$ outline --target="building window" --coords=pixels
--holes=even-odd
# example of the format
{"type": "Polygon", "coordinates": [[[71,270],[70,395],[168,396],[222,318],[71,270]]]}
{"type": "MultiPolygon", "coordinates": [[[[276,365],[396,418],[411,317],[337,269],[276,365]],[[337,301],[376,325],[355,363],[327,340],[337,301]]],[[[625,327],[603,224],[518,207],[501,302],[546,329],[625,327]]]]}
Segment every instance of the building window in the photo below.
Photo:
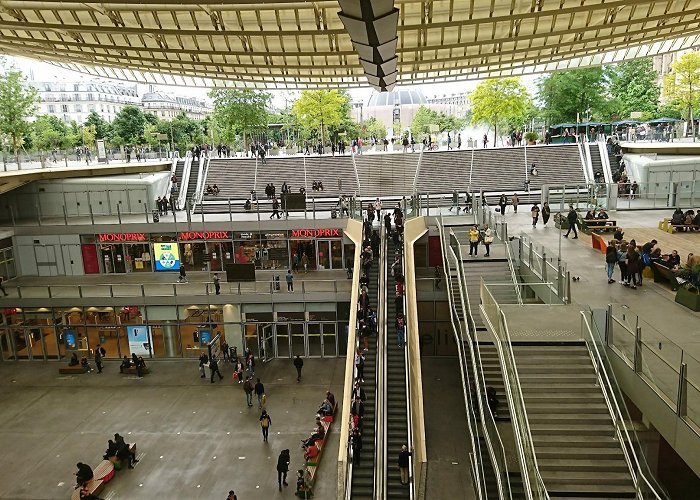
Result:
{"type": "Polygon", "coordinates": [[[96,106],[93,104],[89,104],[88,107],[88,111],[93,112],[96,110],[96,106]]]}
{"type": "Polygon", "coordinates": [[[79,84],[74,84],[74,91],[79,91],[79,84]]]}
{"type": "Polygon", "coordinates": [[[87,100],[91,101],[94,100],[94,97],[92,93],[88,93],[87,96],[87,100]]]}
{"type": "Polygon", "coordinates": [[[68,111],[68,105],[64,104],[61,106],[62,110],[63,113],[67,113],[68,111]]]}
{"type": "Polygon", "coordinates": [[[48,105],[47,108],[48,113],[52,113],[51,114],[55,113],[55,105],[51,104],[52,105],[48,105]]]}
{"type": "Polygon", "coordinates": [[[82,106],[79,104],[75,104],[74,109],[74,111],[78,113],[82,112],[82,106]]]}
{"type": "Polygon", "coordinates": [[[67,101],[68,99],[68,98],[67,94],[62,93],[60,96],[60,100],[63,101],[67,101]]]}

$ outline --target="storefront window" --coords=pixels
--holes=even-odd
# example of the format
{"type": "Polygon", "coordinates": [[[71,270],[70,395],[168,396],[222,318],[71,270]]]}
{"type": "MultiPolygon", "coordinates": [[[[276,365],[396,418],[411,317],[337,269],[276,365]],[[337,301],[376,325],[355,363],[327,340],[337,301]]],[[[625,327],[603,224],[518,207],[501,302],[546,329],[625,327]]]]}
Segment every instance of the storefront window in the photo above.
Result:
{"type": "Polygon", "coordinates": [[[181,306],[179,314],[180,316],[180,334],[182,342],[185,347],[185,356],[190,357],[198,357],[202,349],[205,349],[207,345],[215,335],[214,328],[218,328],[219,324],[215,323],[210,315],[209,305],[193,305],[187,307],[181,306]]]}
{"type": "Polygon", "coordinates": [[[316,240],[290,240],[290,250],[291,254],[290,257],[292,262],[299,261],[299,271],[304,272],[304,267],[303,265],[304,255],[308,260],[307,270],[317,270],[316,253],[316,240]],[[297,259],[294,258],[296,254],[297,259]]]}
{"type": "Polygon", "coordinates": [[[24,338],[20,335],[20,341],[24,340],[22,348],[17,350],[17,356],[21,359],[31,358],[34,359],[54,359],[58,358],[58,350],[56,342],[54,323],[51,311],[45,308],[40,308],[35,310],[25,310],[23,326],[24,328],[24,338]]]}
{"type": "Polygon", "coordinates": [[[152,265],[152,261],[150,248],[150,244],[130,244],[125,245],[126,261],[126,268],[127,272],[149,272],[153,270],[152,265]]]}

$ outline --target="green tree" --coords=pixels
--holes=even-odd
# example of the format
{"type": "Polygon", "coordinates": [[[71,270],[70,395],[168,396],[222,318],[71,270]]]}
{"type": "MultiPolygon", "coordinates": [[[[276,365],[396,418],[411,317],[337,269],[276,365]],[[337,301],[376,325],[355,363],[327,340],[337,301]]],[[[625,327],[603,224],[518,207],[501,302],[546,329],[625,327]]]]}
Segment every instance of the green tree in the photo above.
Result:
{"type": "Polygon", "coordinates": [[[343,131],[349,134],[348,130],[340,130],[349,126],[350,102],[349,95],[345,92],[335,90],[306,90],[301,93],[299,99],[295,101],[292,107],[292,112],[295,116],[297,121],[309,137],[314,134],[325,143],[328,137],[334,136],[343,131]]]}
{"type": "Polygon", "coordinates": [[[438,113],[428,108],[427,106],[421,105],[416,112],[416,113],[410,126],[411,133],[417,142],[421,141],[425,136],[425,135],[430,133],[430,125],[439,125],[440,117],[438,113]]]}
{"type": "Polygon", "coordinates": [[[31,128],[28,120],[36,111],[39,100],[37,90],[27,84],[21,72],[11,69],[4,72],[0,77],[0,132],[6,135],[13,150],[16,160],[19,166],[19,151],[23,144],[23,137],[29,134],[31,128]]]}
{"type": "Polygon", "coordinates": [[[690,121],[692,129],[692,135],[694,139],[696,134],[694,123],[694,109],[700,105],[700,52],[692,51],[680,57],[672,64],[671,71],[664,79],[664,93],[668,100],[690,121]]]}
{"type": "Polygon", "coordinates": [[[525,113],[530,101],[530,97],[527,91],[518,78],[502,78],[488,80],[481,82],[470,95],[472,114],[472,124],[485,123],[494,128],[494,137],[493,146],[496,147],[497,132],[499,125],[516,120],[524,121],[525,113]]]}
{"type": "Polygon", "coordinates": [[[538,82],[538,99],[542,102],[544,118],[551,124],[566,122],[576,122],[577,114],[582,122],[590,112],[591,118],[606,121],[609,117],[606,107],[606,82],[603,69],[599,67],[557,72],[541,78],[538,82]]]}
{"type": "Polygon", "coordinates": [[[631,112],[641,112],[647,115],[654,115],[659,107],[660,89],[657,83],[658,73],[654,70],[652,60],[648,57],[624,62],[606,67],[607,79],[609,83],[609,92],[613,101],[612,106],[616,114],[622,118],[629,118],[631,112]]]}
{"type": "Polygon", "coordinates": [[[112,124],[113,134],[113,142],[120,145],[133,144],[140,144],[144,142],[144,128],[146,121],[143,113],[137,106],[128,105],[121,109],[115,118],[112,124]]]}
{"type": "Polygon", "coordinates": [[[88,126],[92,126],[95,131],[95,139],[104,139],[108,138],[111,132],[111,125],[98,114],[94,111],[91,111],[83,125],[88,126]]]}
{"type": "Polygon", "coordinates": [[[243,135],[243,148],[247,150],[247,137],[254,132],[267,129],[268,115],[267,108],[271,97],[269,93],[243,89],[212,89],[209,94],[214,103],[214,111],[213,115],[215,126],[215,134],[222,138],[226,143],[234,143],[239,135],[243,135]]]}
{"type": "Polygon", "coordinates": [[[371,117],[365,121],[360,125],[363,131],[362,135],[365,137],[371,137],[373,136],[379,139],[385,138],[387,134],[387,130],[383,123],[379,121],[376,117],[371,117]]]}
{"type": "Polygon", "coordinates": [[[53,115],[43,115],[38,117],[32,125],[31,135],[32,143],[35,149],[39,151],[48,151],[57,148],[61,148],[65,146],[65,141],[68,134],[68,128],[65,123],[53,115]]]}

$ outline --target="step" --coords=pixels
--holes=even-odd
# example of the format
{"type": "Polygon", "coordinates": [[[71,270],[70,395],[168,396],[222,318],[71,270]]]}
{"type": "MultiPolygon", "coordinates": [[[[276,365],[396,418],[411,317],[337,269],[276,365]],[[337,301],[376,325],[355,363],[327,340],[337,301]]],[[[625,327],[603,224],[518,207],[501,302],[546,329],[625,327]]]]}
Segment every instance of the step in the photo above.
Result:
{"type": "Polygon", "coordinates": [[[602,393],[594,394],[568,393],[564,392],[550,393],[544,392],[534,392],[527,394],[523,394],[526,405],[526,409],[530,403],[544,403],[549,404],[551,409],[553,404],[566,403],[584,403],[588,401],[598,404],[604,403],[604,399],[602,393]]]}
{"type": "Polygon", "coordinates": [[[617,440],[610,436],[598,436],[594,439],[587,435],[563,435],[539,434],[533,436],[533,442],[535,445],[536,453],[539,453],[541,448],[614,448],[620,451],[620,444],[617,440]]]}
{"type": "Polygon", "coordinates": [[[540,384],[535,381],[530,382],[521,380],[521,386],[523,394],[527,400],[529,394],[556,393],[567,393],[571,394],[592,393],[596,393],[600,394],[601,388],[591,383],[556,383],[556,381],[552,381],[547,385],[540,384]]]}
{"type": "Polygon", "coordinates": [[[596,436],[601,435],[605,436],[612,435],[615,429],[609,420],[605,423],[564,423],[560,424],[544,423],[531,423],[530,428],[533,436],[537,435],[560,436],[565,439],[569,436],[596,436]]]}
{"type": "Polygon", "coordinates": [[[554,459],[559,461],[574,458],[578,459],[595,460],[593,461],[606,460],[624,460],[623,452],[619,446],[611,447],[591,447],[545,446],[539,446],[536,450],[538,464],[540,460],[554,459]]]}
{"type": "MultiPolygon", "coordinates": [[[[532,413],[528,411],[528,420],[530,423],[545,424],[545,423],[566,425],[571,424],[600,424],[604,423],[612,425],[610,416],[609,414],[597,413],[590,414],[584,413],[579,414],[573,413],[559,413],[559,408],[556,408],[557,413],[544,414],[540,413],[532,413]]],[[[527,406],[525,410],[529,410],[527,406]]]]}
{"type": "Polygon", "coordinates": [[[579,484],[587,487],[594,486],[607,487],[611,485],[632,485],[632,479],[629,472],[603,472],[594,470],[588,471],[555,471],[548,470],[540,472],[548,491],[551,485],[566,485],[579,484]]]}
{"type": "Polygon", "coordinates": [[[538,457],[537,461],[540,471],[590,471],[629,473],[628,467],[624,459],[621,454],[621,459],[616,460],[612,459],[571,458],[567,459],[551,458],[542,458],[538,457]]]}
{"type": "Polygon", "coordinates": [[[580,403],[558,403],[554,409],[551,404],[545,403],[533,403],[529,400],[526,400],[526,410],[529,416],[534,416],[542,414],[550,414],[555,408],[558,415],[573,414],[586,414],[589,416],[593,414],[603,414],[610,419],[608,408],[604,403],[587,403],[585,400],[580,403]]]}

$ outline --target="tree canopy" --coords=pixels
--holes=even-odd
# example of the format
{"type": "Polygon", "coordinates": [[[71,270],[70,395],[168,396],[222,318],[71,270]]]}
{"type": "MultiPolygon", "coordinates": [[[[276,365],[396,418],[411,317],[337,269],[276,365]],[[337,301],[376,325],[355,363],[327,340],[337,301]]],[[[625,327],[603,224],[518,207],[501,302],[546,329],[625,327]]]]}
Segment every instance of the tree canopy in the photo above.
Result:
{"type": "Polygon", "coordinates": [[[292,112],[306,137],[317,137],[325,142],[330,137],[342,132],[349,132],[342,129],[344,124],[348,124],[350,112],[350,98],[346,92],[334,89],[330,90],[320,89],[322,90],[304,90],[292,106],[292,112]]]}
{"type": "Polygon", "coordinates": [[[129,105],[122,108],[116,116],[112,124],[113,133],[112,140],[115,144],[123,145],[130,144],[140,144],[144,142],[144,128],[146,121],[143,111],[135,106],[129,105]]]}
{"type": "Polygon", "coordinates": [[[18,162],[19,162],[19,150],[23,144],[23,138],[30,132],[30,125],[28,120],[36,111],[39,98],[36,89],[28,85],[20,72],[14,69],[9,69],[0,76],[0,132],[8,137],[18,162]]]}
{"type": "MultiPolygon", "coordinates": [[[[680,57],[672,64],[671,71],[664,79],[664,92],[671,106],[681,113],[686,119],[695,119],[697,109],[700,104],[700,52],[694,51],[686,54],[680,57]]],[[[696,133],[693,128],[693,135],[696,133]]]]}
{"type": "Polygon", "coordinates": [[[245,138],[255,131],[266,130],[268,123],[268,115],[267,108],[271,97],[269,93],[245,89],[213,89],[209,94],[214,103],[214,110],[213,119],[215,130],[215,134],[227,143],[234,143],[239,135],[243,136],[244,149],[248,146],[245,138]]]}
{"type": "Polygon", "coordinates": [[[592,119],[607,120],[606,111],[606,78],[602,67],[557,72],[548,75],[538,80],[538,97],[542,104],[545,118],[552,124],[563,122],[576,122],[577,112],[580,120],[584,121],[589,112],[592,119]]]}
{"type": "Polygon", "coordinates": [[[95,133],[95,137],[98,139],[105,139],[109,137],[112,128],[110,124],[105,120],[97,113],[95,111],[91,111],[88,116],[85,122],[85,126],[93,126],[95,133]]]}
{"type": "MultiPolygon", "coordinates": [[[[658,110],[660,91],[657,81],[658,73],[654,70],[651,58],[646,58],[627,61],[605,68],[609,85],[609,91],[612,99],[611,110],[622,119],[628,119],[632,112],[642,112],[644,117],[652,117],[658,110]]],[[[606,119],[611,117],[600,117],[606,119]]]]}
{"type": "Polygon", "coordinates": [[[387,132],[386,128],[382,122],[375,117],[370,117],[362,123],[362,135],[365,137],[375,137],[378,139],[382,139],[386,138],[387,132]]]}
{"type": "Polygon", "coordinates": [[[485,123],[494,128],[494,139],[493,146],[496,147],[497,130],[500,125],[517,121],[523,122],[530,100],[529,94],[518,78],[503,78],[482,81],[469,96],[472,114],[471,120],[473,124],[485,123]]]}

